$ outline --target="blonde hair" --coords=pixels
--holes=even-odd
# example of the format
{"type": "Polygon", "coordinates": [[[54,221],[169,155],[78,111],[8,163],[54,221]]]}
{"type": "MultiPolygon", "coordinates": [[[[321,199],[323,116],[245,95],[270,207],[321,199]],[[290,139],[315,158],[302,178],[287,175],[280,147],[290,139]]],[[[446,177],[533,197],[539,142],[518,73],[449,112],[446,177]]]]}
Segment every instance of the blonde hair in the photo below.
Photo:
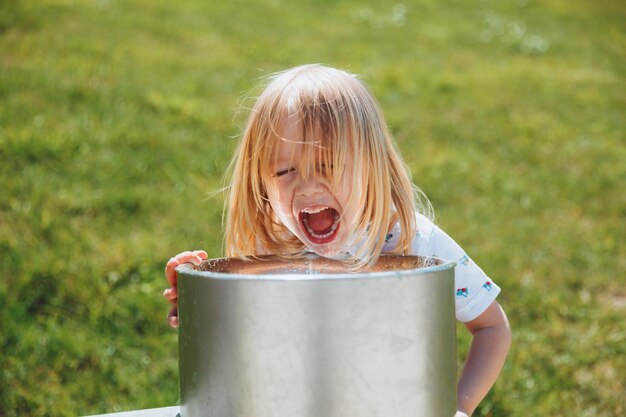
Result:
{"type": "Polygon", "coordinates": [[[416,210],[431,216],[430,204],[424,195],[413,183],[387,128],[382,112],[370,91],[354,74],[320,65],[304,65],[268,76],[268,83],[256,102],[250,114],[245,131],[230,166],[231,184],[228,190],[228,203],[226,217],[226,255],[244,257],[269,253],[286,256],[302,254],[306,247],[280,223],[270,206],[265,185],[273,173],[268,170],[277,156],[278,141],[285,140],[280,134],[287,117],[297,116],[305,138],[315,135],[315,141],[303,140],[304,148],[298,169],[300,176],[309,177],[316,160],[333,169],[329,179],[334,192],[348,171],[354,174],[348,181],[351,190],[359,190],[350,194],[344,213],[358,213],[353,232],[352,262],[358,266],[374,263],[381,252],[387,235],[395,223],[399,222],[402,233],[393,253],[408,253],[416,230],[416,210]]]}

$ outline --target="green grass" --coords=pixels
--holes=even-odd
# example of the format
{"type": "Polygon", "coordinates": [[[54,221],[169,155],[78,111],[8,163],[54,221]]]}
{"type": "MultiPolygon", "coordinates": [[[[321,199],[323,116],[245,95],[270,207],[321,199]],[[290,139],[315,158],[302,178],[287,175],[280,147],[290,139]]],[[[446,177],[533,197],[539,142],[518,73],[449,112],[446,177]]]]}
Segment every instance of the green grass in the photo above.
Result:
{"type": "MultiPolygon", "coordinates": [[[[0,393],[0,416],[70,416],[174,405],[178,400],[177,334],[165,324],[168,307],[162,298],[164,264],[169,257],[185,249],[204,248],[214,257],[221,256],[223,195],[206,196],[221,187],[223,174],[241,129],[259,76],[302,63],[320,62],[361,73],[378,97],[415,180],[432,199],[439,222],[504,289],[500,298],[515,332],[511,353],[497,384],[474,415],[481,416],[614,416],[626,413],[623,403],[626,370],[625,289],[626,147],[625,136],[626,10],[619,0],[478,1],[358,2],[354,1],[248,2],[82,0],[0,1],[0,393]]],[[[468,335],[459,327],[459,364],[467,351],[468,335]]]]}

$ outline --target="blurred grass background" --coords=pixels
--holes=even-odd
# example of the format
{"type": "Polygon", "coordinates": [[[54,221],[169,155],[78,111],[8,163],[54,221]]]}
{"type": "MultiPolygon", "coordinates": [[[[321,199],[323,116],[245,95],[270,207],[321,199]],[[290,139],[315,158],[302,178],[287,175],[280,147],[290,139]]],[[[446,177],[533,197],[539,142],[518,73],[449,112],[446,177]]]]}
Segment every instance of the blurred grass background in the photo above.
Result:
{"type": "MultiPolygon", "coordinates": [[[[223,195],[206,196],[222,186],[222,177],[261,76],[302,63],[319,62],[361,73],[380,101],[415,180],[432,199],[439,222],[504,289],[500,299],[508,314],[515,334],[510,356],[496,385],[475,416],[616,416],[625,414],[626,336],[625,226],[626,204],[625,89],[626,9],[620,0],[535,0],[287,1],[41,0],[0,0],[0,416],[71,416],[174,405],[178,402],[177,333],[165,323],[168,306],[160,294],[166,285],[162,271],[168,257],[187,249],[205,248],[213,258],[221,255],[223,195]]],[[[467,351],[468,335],[459,327],[459,365],[467,351]]]]}

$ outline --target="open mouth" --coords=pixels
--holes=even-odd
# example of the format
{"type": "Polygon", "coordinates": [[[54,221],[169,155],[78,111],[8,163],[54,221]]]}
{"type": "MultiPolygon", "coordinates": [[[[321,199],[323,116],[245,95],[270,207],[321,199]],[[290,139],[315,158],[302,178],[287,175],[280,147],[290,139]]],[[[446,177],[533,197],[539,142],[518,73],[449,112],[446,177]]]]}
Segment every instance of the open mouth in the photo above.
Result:
{"type": "Polygon", "coordinates": [[[317,244],[323,244],[331,242],[335,237],[339,228],[340,222],[340,216],[337,210],[330,207],[318,207],[316,208],[306,208],[299,212],[299,221],[302,228],[311,242],[317,244]]]}

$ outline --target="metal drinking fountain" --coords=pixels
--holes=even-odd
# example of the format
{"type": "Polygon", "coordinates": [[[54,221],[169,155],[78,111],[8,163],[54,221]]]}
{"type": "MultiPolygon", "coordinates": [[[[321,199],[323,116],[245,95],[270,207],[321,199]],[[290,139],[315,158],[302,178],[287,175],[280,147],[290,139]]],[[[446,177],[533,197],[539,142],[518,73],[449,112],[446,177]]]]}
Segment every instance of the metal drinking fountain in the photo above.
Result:
{"type": "Polygon", "coordinates": [[[244,259],[227,258],[208,260],[198,267],[187,264],[178,267],[179,351],[181,400],[180,417],[443,417],[455,415],[456,407],[456,327],[454,305],[454,263],[434,258],[410,256],[383,255],[375,265],[355,272],[341,262],[313,256],[288,260],[272,256],[244,259]]]}

